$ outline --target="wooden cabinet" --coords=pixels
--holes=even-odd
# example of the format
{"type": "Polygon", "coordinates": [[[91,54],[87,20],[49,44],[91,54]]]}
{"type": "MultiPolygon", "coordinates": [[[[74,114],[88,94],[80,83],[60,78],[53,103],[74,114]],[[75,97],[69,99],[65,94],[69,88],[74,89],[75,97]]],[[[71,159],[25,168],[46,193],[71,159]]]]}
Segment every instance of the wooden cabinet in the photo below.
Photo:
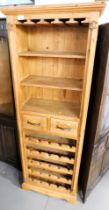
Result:
{"type": "Polygon", "coordinates": [[[16,125],[15,119],[11,116],[12,117],[8,116],[6,117],[5,115],[3,116],[4,115],[0,116],[0,160],[8,163],[13,165],[18,168],[20,167],[19,154],[18,155],[19,151],[18,140],[17,134],[16,125]]]}
{"type": "Polygon", "coordinates": [[[34,7],[5,8],[1,10],[7,15],[7,24],[9,32],[10,49],[13,72],[13,81],[16,103],[17,117],[19,129],[20,141],[22,160],[24,180],[22,187],[25,189],[31,189],[45,194],[51,196],[62,198],[73,203],[76,201],[77,184],[84,134],[89,100],[94,58],[95,52],[98,29],[98,20],[100,13],[104,6],[103,2],[94,4],[57,6],[34,7]]]}
{"type": "Polygon", "coordinates": [[[101,179],[102,175],[106,172],[109,167],[109,24],[104,24],[99,27],[99,33],[96,54],[95,59],[94,72],[90,102],[86,129],[85,140],[81,167],[80,180],[80,184],[82,189],[83,197],[84,201],[86,199],[88,195],[95,186],[97,182],[101,179]]]}
{"type": "Polygon", "coordinates": [[[20,167],[20,159],[18,154],[19,152],[18,139],[17,135],[16,122],[15,118],[14,107],[13,92],[12,88],[11,71],[9,57],[8,42],[6,26],[6,20],[2,19],[0,21],[0,160],[1,160],[13,165],[18,168],[20,167]]]}

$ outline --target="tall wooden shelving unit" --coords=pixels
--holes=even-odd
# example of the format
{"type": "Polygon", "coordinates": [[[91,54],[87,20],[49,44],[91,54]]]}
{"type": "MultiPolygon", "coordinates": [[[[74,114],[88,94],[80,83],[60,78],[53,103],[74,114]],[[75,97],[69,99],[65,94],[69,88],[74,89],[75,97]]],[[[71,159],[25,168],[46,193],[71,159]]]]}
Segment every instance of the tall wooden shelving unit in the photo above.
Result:
{"type": "Polygon", "coordinates": [[[69,5],[41,6],[34,6],[3,8],[2,10],[7,16],[7,23],[9,34],[10,48],[13,71],[13,80],[16,103],[17,116],[19,132],[24,181],[23,188],[37,191],[49,195],[65,199],[73,203],[76,201],[77,184],[84,134],[89,100],[92,75],[98,28],[98,18],[104,6],[104,3],[96,3],[92,4],[69,5]]]}

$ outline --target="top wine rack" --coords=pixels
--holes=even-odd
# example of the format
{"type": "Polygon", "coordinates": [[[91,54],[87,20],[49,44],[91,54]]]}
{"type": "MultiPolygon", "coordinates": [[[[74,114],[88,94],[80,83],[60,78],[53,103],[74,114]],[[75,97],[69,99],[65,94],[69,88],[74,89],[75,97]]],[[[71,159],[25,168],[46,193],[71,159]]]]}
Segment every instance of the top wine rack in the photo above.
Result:
{"type": "Polygon", "coordinates": [[[54,24],[59,25],[69,24],[67,25],[77,24],[81,25],[83,23],[89,23],[89,19],[87,18],[82,17],[84,18],[64,18],[48,19],[26,19],[23,17],[21,17],[19,16],[15,23],[17,24],[15,25],[24,25],[26,26],[31,25],[35,26],[36,25],[50,25],[54,24]]]}

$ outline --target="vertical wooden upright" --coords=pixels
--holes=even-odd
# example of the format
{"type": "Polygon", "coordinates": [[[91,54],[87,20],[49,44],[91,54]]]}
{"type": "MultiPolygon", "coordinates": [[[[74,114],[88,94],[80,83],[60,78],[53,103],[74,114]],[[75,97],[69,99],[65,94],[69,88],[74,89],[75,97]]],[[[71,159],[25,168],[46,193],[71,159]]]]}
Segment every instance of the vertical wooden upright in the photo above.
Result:
{"type": "Polygon", "coordinates": [[[13,72],[13,80],[16,103],[17,117],[20,139],[20,144],[22,160],[24,182],[22,186],[25,189],[31,189],[45,194],[51,196],[62,198],[72,203],[76,201],[77,186],[80,163],[85,129],[90,92],[97,36],[98,28],[98,19],[104,6],[104,3],[94,3],[92,4],[66,5],[44,6],[32,6],[3,8],[2,10],[7,16],[7,24],[9,35],[11,57],[13,72]]]}

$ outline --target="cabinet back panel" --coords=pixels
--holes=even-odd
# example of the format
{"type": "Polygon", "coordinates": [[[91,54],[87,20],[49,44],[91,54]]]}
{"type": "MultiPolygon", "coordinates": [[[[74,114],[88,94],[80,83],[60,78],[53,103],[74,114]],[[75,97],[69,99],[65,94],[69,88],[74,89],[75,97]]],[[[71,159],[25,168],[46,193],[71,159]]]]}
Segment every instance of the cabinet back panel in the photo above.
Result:
{"type": "Polygon", "coordinates": [[[21,91],[23,102],[27,101],[30,98],[38,98],[52,100],[63,101],[72,102],[76,102],[80,103],[81,101],[81,93],[79,92],[77,93],[76,91],[62,90],[54,89],[44,88],[28,87],[22,87],[22,91],[21,91]]]}
{"type": "Polygon", "coordinates": [[[63,50],[67,51],[81,52],[85,53],[86,51],[86,43],[87,31],[87,27],[83,27],[83,30],[81,30],[81,27],[64,26],[58,27],[60,26],[52,26],[47,28],[46,26],[39,26],[41,27],[36,27],[38,28],[31,27],[29,31],[29,42],[30,50],[34,50],[33,51],[37,49],[38,50],[59,51],[63,51],[63,50]],[[45,39],[44,40],[44,41],[41,40],[45,39]]]}
{"type": "Polygon", "coordinates": [[[25,31],[25,27],[17,27],[16,30],[16,34],[18,34],[16,46],[17,46],[18,52],[24,50],[22,51],[27,51],[28,49],[28,34],[27,36],[28,32],[28,27],[25,31]]]}
{"type": "MultiPolygon", "coordinates": [[[[53,77],[68,78],[79,79],[83,79],[83,75],[85,63],[85,60],[83,59],[74,59],[56,58],[26,58],[22,57],[24,58],[20,58],[21,62],[21,70],[20,79],[22,79],[28,76],[28,75],[45,76],[53,77]]],[[[19,71],[20,73],[20,70],[19,71]]]]}
{"type": "Polygon", "coordinates": [[[88,26],[84,25],[80,26],[79,25],[75,26],[69,25],[52,25],[47,27],[47,26],[42,25],[40,26],[33,27],[23,26],[17,27],[17,33],[19,34],[18,39],[18,50],[21,51],[27,50],[36,51],[69,51],[85,53],[86,51],[87,42],[88,32],[88,26]]]}

